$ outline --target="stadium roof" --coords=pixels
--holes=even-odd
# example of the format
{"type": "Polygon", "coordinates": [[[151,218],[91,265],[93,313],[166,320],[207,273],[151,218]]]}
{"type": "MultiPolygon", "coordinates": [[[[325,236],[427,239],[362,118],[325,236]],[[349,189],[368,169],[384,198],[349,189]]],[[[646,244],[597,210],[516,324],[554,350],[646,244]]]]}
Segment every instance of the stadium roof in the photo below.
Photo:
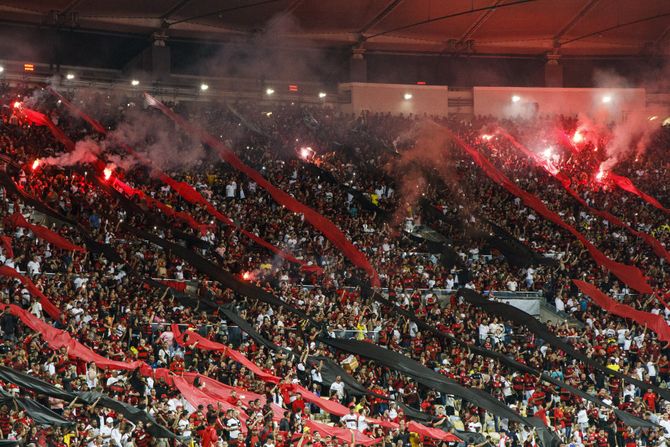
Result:
{"type": "Polygon", "coordinates": [[[228,0],[224,2],[212,0],[0,0],[0,19],[6,23],[53,25],[108,32],[152,34],[164,29],[170,39],[187,39],[223,41],[256,33],[277,22],[277,17],[293,17],[281,22],[280,32],[297,45],[358,46],[372,51],[538,55],[552,52],[556,46],[561,55],[580,56],[609,56],[657,54],[664,48],[666,55],[670,36],[670,1],[666,0],[228,0]]]}

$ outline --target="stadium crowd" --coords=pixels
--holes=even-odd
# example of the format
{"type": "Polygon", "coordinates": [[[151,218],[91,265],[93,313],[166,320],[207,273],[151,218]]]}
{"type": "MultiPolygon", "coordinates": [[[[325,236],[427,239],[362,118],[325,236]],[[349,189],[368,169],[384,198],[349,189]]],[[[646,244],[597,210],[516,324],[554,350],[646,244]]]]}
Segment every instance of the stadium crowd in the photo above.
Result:
{"type": "MultiPolygon", "coordinates": [[[[555,128],[571,136],[579,125],[575,119],[556,117],[496,121],[489,117],[462,120],[433,117],[435,124],[425,125],[426,117],[377,114],[347,115],[326,107],[308,107],[295,104],[177,104],[174,110],[223,138],[240,158],[276,186],[334,222],[378,270],[383,295],[431,325],[470,344],[499,352],[599,398],[607,406],[599,406],[556,386],[419,329],[416,323],[371,299],[363,270],[356,269],[335,245],[298,215],[275,201],[264,189],[184,134],[153,109],[111,98],[82,96],[77,103],[94,114],[115,136],[104,139],[45,92],[4,88],[0,153],[8,158],[6,171],[21,189],[81,225],[79,229],[46,218],[5,187],[1,204],[4,234],[11,239],[12,255],[3,247],[2,263],[27,275],[61,311],[60,319],[52,318],[26,286],[10,278],[0,278],[3,304],[16,304],[67,333],[102,356],[119,361],[144,361],[153,368],[167,368],[178,377],[194,371],[232,387],[224,405],[195,405],[162,379],[95,367],[64,349],[54,350],[7,309],[0,318],[2,363],[72,391],[96,390],[147,411],[188,443],[204,446],[327,446],[356,443],[309,428],[310,419],[362,433],[385,446],[450,445],[526,446],[541,442],[535,429],[494,415],[473,403],[425,387],[396,370],[332,349],[319,341],[319,333],[296,314],[226,288],[178,255],[140,238],[132,229],[142,229],[183,245],[246,282],[252,282],[313,318],[330,337],[366,340],[406,355],[463,385],[488,392],[523,416],[537,416],[566,446],[665,446],[670,438],[670,404],[654,392],[605,375],[572,358],[521,326],[461,300],[455,292],[463,286],[496,298],[496,291],[539,291],[566,318],[549,329],[606,367],[666,389],[670,379],[667,345],[651,330],[602,310],[576,289],[571,279],[584,279],[635,308],[669,317],[667,264],[643,241],[580,208],[557,181],[493,129],[498,125],[531,146],[543,140],[539,130],[555,128]],[[463,150],[438,134],[436,125],[449,127],[472,144],[521,187],[538,196],[614,261],[639,266],[658,295],[640,295],[599,266],[570,234],[540,216],[486,177],[463,150]],[[191,185],[238,226],[220,224],[204,207],[191,204],[113,143],[120,137],[175,178],[191,185]],[[50,228],[76,244],[85,246],[82,230],[115,249],[124,262],[115,262],[98,253],[61,250],[11,222],[14,212],[50,228]],[[553,260],[523,267],[514,265],[486,242],[492,221],[530,249],[553,260]],[[12,102],[33,96],[35,109],[45,112],[78,146],[69,159],[46,127],[31,126],[18,118],[12,102]],[[240,351],[263,370],[281,379],[277,384],[265,381],[220,351],[205,350],[174,333],[172,324],[240,351]],[[442,441],[411,431],[406,407],[430,416],[426,425],[454,433],[481,433],[476,441],[442,441]],[[192,307],[179,298],[185,294],[198,301],[228,304],[261,335],[280,349],[271,349],[204,304],[192,307]],[[198,229],[149,205],[136,195],[122,198],[110,189],[116,178],[175,210],[186,212],[202,225],[198,229]],[[321,373],[324,365],[307,361],[308,355],[332,358],[374,395],[362,395],[340,378],[328,383],[321,373]],[[254,243],[236,228],[244,228],[322,272],[302,267],[254,243]],[[449,259],[416,233],[422,228],[445,235],[458,259],[449,259]],[[296,391],[296,384],[349,409],[345,415],[330,414],[317,402],[296,391]],[[105,147],[95,155],[114,167],[108,184],[97,181],[90,147],[105,147]],[[620,409],[658,425],[653,429],[629,427],[612,410],[620,409]],[[148,277],[185,285],[185,293],[145,284],[148,277]],[[37,158],[43,161],[38,170],[30,167],[37,158]]],[[[6,402],[0,409],[1,439],[18,440],[22,445],[144,447],[177,442],[151,437],[145,426],[99,406],[32,396],[76,425],[68,427],[39,427],[25,411],[6,402]]],[[[608,211],[667,246],[670,230],[663,212],[593,177],[605,154],[594,145],[577,153],[555,138],[553,155],[592,207],[608,211]]],[[[662,203],[669,203],[667,149],[670,131],[659,128],[643,154],[621,161],[615,168],[662,203]]],[[[4,382],[4,392],[32,395],[4,382]]],[[[197,379],[192,384],[202,391],[208,387],[197,379]]]]}

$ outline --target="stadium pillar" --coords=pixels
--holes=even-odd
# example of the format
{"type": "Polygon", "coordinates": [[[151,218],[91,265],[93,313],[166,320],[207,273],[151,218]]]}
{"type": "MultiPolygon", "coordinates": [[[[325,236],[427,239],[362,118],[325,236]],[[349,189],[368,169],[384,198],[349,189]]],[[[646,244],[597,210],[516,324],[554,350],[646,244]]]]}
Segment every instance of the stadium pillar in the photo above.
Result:
{"type": "Polygon", "coordinates": [[[144,49],[141,53],[136,56],[124,67],[124,71],[129,72],[140,72],[146,74],[154,81],[163,81],[169,78],[171,70],[171,56],[170,49],[165,43],[167,36],[161,33],[155,33],[153,36],[153,41],[151,45],[144,49]]]}
{"type": "Polygon", "coordinates": [[[547,57],[547,61],[545,64],[545,87],[563,87],[563,68],[559,61],[560,56],[557,54],[549,54],[547,57]]]}
{"type": "Polygon", "coordinates": [[[350,60],[350,82],[367,82],[367,63],[364,56],[365,54],[365,49],[359,47],[352,50],[352,56],[350,60]]]}

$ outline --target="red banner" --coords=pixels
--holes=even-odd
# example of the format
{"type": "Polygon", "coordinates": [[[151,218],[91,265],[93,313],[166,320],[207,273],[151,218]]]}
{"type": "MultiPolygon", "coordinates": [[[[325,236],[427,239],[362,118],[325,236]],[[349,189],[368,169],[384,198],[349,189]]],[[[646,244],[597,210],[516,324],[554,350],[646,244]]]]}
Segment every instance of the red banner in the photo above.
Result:
{"type": "Polygon", "coordinates": [[[579,288],[581,292],[590,297],[593,302],[604,310],[610,313],[633,321],[648,328],[657,334],[659,339],[666,342],[670,342],[670,327],[662,316],[634,309],[630,306],[620,303],[607,295],[593,285],[580,280],[573,279],[573,283],[579,288]]]}
{"type": "Polygon", "coordinates": [[[172,324],[171,329],[174,334],[176,342],[182,346],[189,346],[193,347],[196,343],[199,349],[221,352],[225,356],[234,360],[241,364],[252,372],[260,379],[266,382],[277,384],[281,381],[281,378],[273,375],[263,370],[241,353],[225,345],[210,340],[193,331],[189,331],[182,333],[177,324],[172,324]]]}
{"type": "Polygon", "coordinates": [[[57,91],[50,87],[47,88],[53,94],[58,97],[62,104],[70,110],[73,114],[87,122],[99,133],[106,134],[106,129],[100,123],[89,116],[82,111],[69,101],[57,91]]]}
{"type": "Polygon", "coordinates": [[[32,295],[38,298],[43,310],[53,319],[57,321],[60,320],[61,314],[60,309],[53,304],[46,295],[44,295],[30,279],[20,274],[19,272],[12,268],[7,266],[0,266],[0,275],[18,279],[30,293],[32,295]]]}
{"type": "MultiPolygon", "coordinates": [[[[559,181],[566,191],[576,200],[591,213],[605,219],[614,225],[618,226],[625,229],[632,234],[646,242],[652,249],[656,255],[670,262],[670,254],[662,244],[654,237],[644,232],[635,230],[615,216],[608,212],[591,207],[578,193],[571,188],[571,181],[565,174],[561,172],[549,161],[541,157],[536,153],[531,151],[519,142],[504,129],[499,129],[501,134],[519,150],[531,158],[559,181]]],[[[608,178],[612,175],[608,173],[608,178]]]]}
{"type": "Polygon", "coordinates": [[[281,204],[294,213],[302,214],[306,220],[328,238],[353,264],[362,269],[369,275],[373,286],[378,287],[380,284],[378,275],[363,253],[357,249],[337,227],[329,220],[311,208],[300,202],[284,191],[276,187],[268,181],[258,172],[241,161],[232,150],[204,130],[188,122],[150,95],[144,93],[149,105],[159,109],[184,130],[198,137],[201,141],[209,146],[218,150],[220,157],[237,170],[243,173],[253,180],[270,194],[277,203],[281,204]]]}
{"type": "Polygon", "coordinates": [[[134,188],[115,177],[112,182],[112,186],[120,190],[129,197],[135,195],[137,196],[151,207],[156,208],[163,212],[165,215],[181,221],[202,234],[202,235],[206,234],[208,230],[213,228],[213,225],[200,223],[187,212],[183,211],[178,212],[173,208],[150,196],[144,193],[142,190],[134,188]]]}
{"type": "Polygon", "coordinates": [[[3,235],[4,236],[0,236],[0,243],[2,246],[5,257],[9,258],[13,258],[15,256],[14,255],[11,238],[9,236],[3,235]]]}
{"type": "Polygon", "coordinates": [[[25,107],[20,107],[20,116],[32,124],[38,126],[44,126],[48,127],[53,136],[66,147],[67,150],[71,152],[75,149],[75,143],[61,131],[48,117],[41,113],[25,107]]]}
{"type": "Polygon", "coordinates": [[[442,128],[467,152],[491,180],[505,188],[508,192],[520,198],[524,203],[546,219],[554,223],[569,232],[585,246],[597,264],[607,269],[628,286],[642,293],[653,293],[653,290],[640,270],[635,267],[619,263],[608,258],[573,227],[562,220],[558,214],[552,211],[537,197],[519,187],[494,166],[488,159],[468,144],[464,140],[447,128],[442,128]]]}
{"type": "Polygon", "coordinates": [[[424,425],[414,421],[410,421],[407,425],[408,431],[416,433],[421,436],[448,442],[454,442],[459,443],[463,441],[461,439],[452,434],[439,429],[428,427],[424,425]]]}
{"type": "Polygon", "coordinates": [[[58,234],[43,226],[29,223],[24,216],[17,212],[5,218],[5,223],[12,227],[21,227],[30,230],[35,236],[48,242],[59,248],[71,251],[86,252],[86,249],[71,242],[58,234]]]}
{"type": "Polygon", "coordinates": [[[362,434],[361,432],[339,427],[335,427],[309,419],[305,420],[305,427],[309,428],[311,432],[317,432],[326,437],[334,437],[342,441],[351,445],[358,445],[369,446],[378,444],[382,442],[383,438],[374,439],[362,434]]]}
{"type": "Polygon", "coordinates": [[[639,190],[632,182],[629,178],[615,174],[609,171],[606,176],[607,178],[612,180],[618,187],[624,190],[636,195],[644,200],[648,203],[666,213],[670,213],[670,210],[662,206],[658,200],[651,196],[639,190]]]}

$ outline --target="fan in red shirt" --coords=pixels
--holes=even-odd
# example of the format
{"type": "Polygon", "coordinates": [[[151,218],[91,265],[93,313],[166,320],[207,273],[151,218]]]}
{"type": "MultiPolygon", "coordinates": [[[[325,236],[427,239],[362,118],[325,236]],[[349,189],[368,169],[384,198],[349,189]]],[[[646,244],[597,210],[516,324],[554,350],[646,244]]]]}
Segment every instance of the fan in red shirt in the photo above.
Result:
{"type": "Polygon", "coordinates": [[[202,447],[211,447],[215,445],[218,441],[218,435],[216,429],[213,424],[209,423],[204,429],[199,431],[198,434],[201,439],[201,443],[202,447]]]}
{"type": "Polygon", "coordinates": [[[137,427],[133,434],[133,438],[136,446],[139,447],[149,447],[152,443],[152,438],[146,430],[144,430],[144,425],[140,420],[137,424],[137,427]]]}

